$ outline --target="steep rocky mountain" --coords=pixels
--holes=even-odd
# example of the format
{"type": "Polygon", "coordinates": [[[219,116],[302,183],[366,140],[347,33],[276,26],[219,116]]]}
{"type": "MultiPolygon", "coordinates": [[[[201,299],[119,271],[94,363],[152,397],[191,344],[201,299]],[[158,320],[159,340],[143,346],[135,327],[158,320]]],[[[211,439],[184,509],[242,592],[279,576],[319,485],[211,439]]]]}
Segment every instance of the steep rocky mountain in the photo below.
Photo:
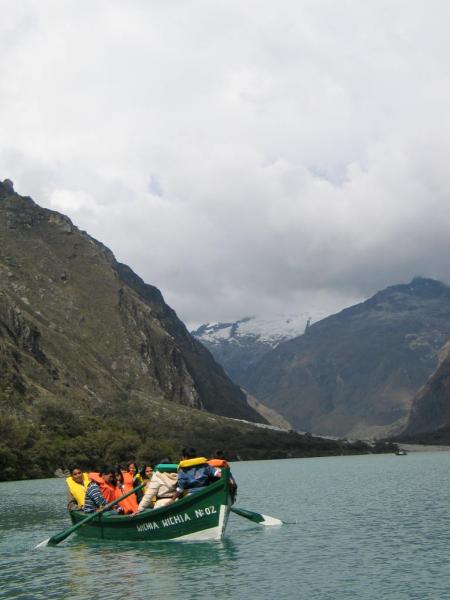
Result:
{"type": "Polygon", "coordinates": [[[212,353],[215,358],[223,367],[232,380],[241,385],[247,380],[250,372],[262,357],[283,342],[303,334],[311,320],[317,320],[323,316],[322,312],[314,311],[290,316],[276,316],[269,318],[248,317],[232,322],[206,323],[190,333],[198,340],[212,353]]]}
{"type": "Polygon", "coordinates": [[[30,396],[34,400],[70,394],[74,406],[90,405],[101,411],[118,402],[128,401],[134,396],[160,397],[188,406],[248,420],[260,420],[259,416],[249,407],[240,389],[232,383],[207,350],[190,335],[173,310],[166,305],[158,289],[145,283],[127,266],[117,262],[110,250],[74,226],[66,216],[39,207],[32,200],[13,193],[10,186],[3,184],[0,188],[0,338],[3,358],[9,357],[10,373],[18,392],[24,397],[30,396]]]}
{"type": "Polygon", "coordinates": [[[442,283],[429,279],[415,278],[410,284],[393,286],[381,291],[368,300],[312,325],[305,335],[283,343],[262,358],[242,385],[260,401],[277,411],[298,429],[316,433],[350,437],[381,436],[399,431],[406,424],[413,397],[437,366],[439,352],[450,338],[450,288],[442,283]]]}

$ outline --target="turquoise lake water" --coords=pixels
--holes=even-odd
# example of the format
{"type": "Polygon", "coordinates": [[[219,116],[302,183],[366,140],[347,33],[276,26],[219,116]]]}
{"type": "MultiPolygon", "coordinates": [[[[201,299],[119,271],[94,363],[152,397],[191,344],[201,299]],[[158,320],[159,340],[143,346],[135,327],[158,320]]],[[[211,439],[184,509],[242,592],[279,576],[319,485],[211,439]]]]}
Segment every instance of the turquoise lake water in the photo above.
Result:
{"type": "Polygon", "coordinates": [[[233,464],[232,470],[239,483],[238,505],[295,523],[272,528],[264,528],[237,516],[231,516],[225,540],[221,542],[185,543],[168,542],[155,544],[92,542],[81,541],[74,535],[57,547],[34,548],[36,544],[70,525],[65,508],[65,483],[62,479],[0,483],[0,599],[43,599],[184,599],[230,598],[334,600],[341,599],[420,600],[450,599],[450,452],[430,452],[398,457],[391,455],[262,461],[233,464]]]}

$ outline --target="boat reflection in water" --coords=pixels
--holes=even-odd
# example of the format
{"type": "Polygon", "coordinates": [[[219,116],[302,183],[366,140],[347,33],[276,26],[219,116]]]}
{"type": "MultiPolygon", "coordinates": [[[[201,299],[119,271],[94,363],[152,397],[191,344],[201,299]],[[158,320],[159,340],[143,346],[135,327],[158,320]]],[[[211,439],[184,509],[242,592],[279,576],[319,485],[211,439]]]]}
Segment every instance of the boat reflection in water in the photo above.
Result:
{"type": "Polygon", "coordinates": [[[194,589],[199,593],[198,597],[208,597],[208,592],[212,587],[226,589],[225,577],[230,574],[230,570],[244,558],[236,542],[228,538],[214,542],[179,543],[155,542],[151,544],[124,542],[119,545],[112,542],[94,542],[75,538],[64,546],[64,550],[67,554],[68,581],[67,598],[98,598],[99,585],[108,587],[108,593],[113,594],[115,598],[131,598],[138,599],[159,596],[158,592],[164,590],[165,597],[176,597],[182,589],[184,597],[192,597],[187,594],[189,589],[194,589]],[[108,575],[106,580],[102,571],[107,565],[108,575]],[[205,596],[199,594],[203,588],[205,596]]]}

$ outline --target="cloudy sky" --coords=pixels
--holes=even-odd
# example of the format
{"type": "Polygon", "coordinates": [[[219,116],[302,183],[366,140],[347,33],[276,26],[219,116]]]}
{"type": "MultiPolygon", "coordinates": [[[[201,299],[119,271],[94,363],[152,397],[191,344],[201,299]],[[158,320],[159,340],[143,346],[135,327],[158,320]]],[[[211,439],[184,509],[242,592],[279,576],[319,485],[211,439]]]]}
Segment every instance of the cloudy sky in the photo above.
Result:
{"type": "Polygon", "coordinates": [[[129,264],[145,280],[158,286],[179,315],[191,324],[258,314],[334,311],[363,298],[388,285],[408,281],[417,273],[449,282],[450,245],[450,4],[445,0],[238,0],[0,0],[0,178],[12,178],[19,193],[32,196],[38,203],[69,215],[75,223],[110,247],[118,259],[129,264]]]}

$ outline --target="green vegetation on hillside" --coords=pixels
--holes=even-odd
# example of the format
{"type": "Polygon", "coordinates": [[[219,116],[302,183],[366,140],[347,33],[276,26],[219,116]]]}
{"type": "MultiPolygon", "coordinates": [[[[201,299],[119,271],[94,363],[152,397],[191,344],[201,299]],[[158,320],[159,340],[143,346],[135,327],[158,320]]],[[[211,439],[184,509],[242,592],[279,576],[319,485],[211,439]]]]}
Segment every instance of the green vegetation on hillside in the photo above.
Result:
{"type": "MultiPolygon", "coordinates": [[[[210,454],[217,448],[224,448],[231,460],[302,457],[367,453],[381,450],[372,448],[361,442],[353,444],[344,441],[338,442],[290,432],[274,431],[196,410],[178,406],[166,401],[144,402],[137,399],[124,405],[121,414],[114,413],[99,415],[78,415],[70,408],[70,401],[63,403],[50,400],[40,404],[33,419],[28,419],[10,414],[0,414],[0,480],[26,479],[52,476],[57,468],[65,469],[71,462],[76,461],[87,467],[94,467],[106,463],[124,463],[130,459],[135,459],[140,462],[148,461],[153,463],[166,456],[178,461],[181,448],[186,445],[195,445],[201,453],[210,454]]],[[[393,451],[393,447],[385,446],[381,451],[393,451]]]]}

